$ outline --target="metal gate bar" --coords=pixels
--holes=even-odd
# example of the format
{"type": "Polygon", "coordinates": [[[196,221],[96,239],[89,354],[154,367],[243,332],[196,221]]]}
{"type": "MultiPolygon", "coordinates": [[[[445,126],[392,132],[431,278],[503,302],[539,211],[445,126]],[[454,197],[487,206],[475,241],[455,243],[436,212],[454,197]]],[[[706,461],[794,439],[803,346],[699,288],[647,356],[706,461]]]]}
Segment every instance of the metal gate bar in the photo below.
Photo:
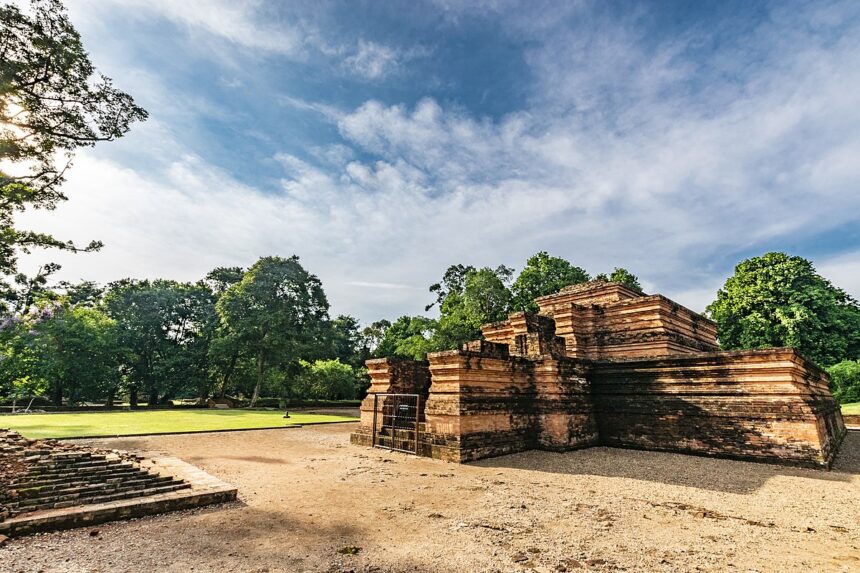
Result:
{"type": "Polygon", "coordinates": [[[372,440],[372,446],[395,451],[418,454],[419,424],[418,416],[420,411],[421,399],[420,394],[406,394],[380,393],[374,395],[374,410],[372,440]],[[380,400],[382,401],[380,410],[380,400]]]}

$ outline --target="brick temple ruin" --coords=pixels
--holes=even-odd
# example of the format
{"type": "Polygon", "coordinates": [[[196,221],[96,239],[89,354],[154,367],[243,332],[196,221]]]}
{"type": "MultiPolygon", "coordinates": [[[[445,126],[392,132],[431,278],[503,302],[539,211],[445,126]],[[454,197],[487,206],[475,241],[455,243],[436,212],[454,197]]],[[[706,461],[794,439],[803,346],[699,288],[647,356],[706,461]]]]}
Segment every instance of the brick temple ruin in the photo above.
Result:
{"type": "Polygon", "coordinates": [[[372,384],[361,408],[361,427],[350,437],[353,444],[386,447],[459,463],[532,449],[565,451],[597,445],[665,451],[829,468],[846,431],[839,408],[829,391],[827,373],[790,348],[720,352],[714,322],[660,295],[645,295],[616,283],[597,281],[564,288],[560,292],[536,299],[539,313],[512,313],[507,320],[482,326],[483,339],[467,343],[460,349],[428,354],[428,361],[381,359],[367,361],[372,384]]]}

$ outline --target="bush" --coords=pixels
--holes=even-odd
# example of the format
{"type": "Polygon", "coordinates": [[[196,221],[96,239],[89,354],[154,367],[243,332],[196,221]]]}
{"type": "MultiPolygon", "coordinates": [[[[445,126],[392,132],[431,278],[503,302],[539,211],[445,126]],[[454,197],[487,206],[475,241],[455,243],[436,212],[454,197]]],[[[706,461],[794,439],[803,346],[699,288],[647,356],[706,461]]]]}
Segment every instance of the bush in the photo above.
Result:
{"type": "Polygon", "coordinates": [[[827,368],[831,378],[831,389],[836,400],[840,403],[848,403],[860,401],[860,361],[845,360],[827,368]]]}
{"type": "Polygon", "coordinates": [[[342,363],[337,359],[332,360],[318,360],[312,363],[301,361],[302,371],[296,381],[296,394],[304,398],[331,400],[355,399],[356,395],[358,376],[351,366],[342,363]]]}

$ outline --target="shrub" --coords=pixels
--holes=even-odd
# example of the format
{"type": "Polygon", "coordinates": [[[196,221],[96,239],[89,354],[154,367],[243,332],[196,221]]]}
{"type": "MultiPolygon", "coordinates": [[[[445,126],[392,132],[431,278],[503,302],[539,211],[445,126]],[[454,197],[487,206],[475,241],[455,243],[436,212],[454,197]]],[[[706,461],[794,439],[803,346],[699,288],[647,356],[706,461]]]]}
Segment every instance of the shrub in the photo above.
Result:
{"type": "Polygon", "coordinates": [[[860,402],[860,360],[855,361],[851,360],[846,360],[829,367],[827,370],[831,378],[831,389],[836,400],[841,403],[860,402]]]}

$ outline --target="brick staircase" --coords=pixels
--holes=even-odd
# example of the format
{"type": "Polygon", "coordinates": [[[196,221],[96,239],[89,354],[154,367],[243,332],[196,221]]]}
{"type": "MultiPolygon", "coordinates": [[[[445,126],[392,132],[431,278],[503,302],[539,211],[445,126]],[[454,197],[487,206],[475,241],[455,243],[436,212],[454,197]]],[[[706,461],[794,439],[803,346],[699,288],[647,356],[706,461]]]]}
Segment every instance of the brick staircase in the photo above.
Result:
{"type": "Polygon", "coordinates": [[[88,504],[96,504],[156,495],[191,488],[189,484],[170,475],[161,475],[149,471],[141,465],[141,458],[135,455],[72,449],[51,442],[27,440],[14,432],[2,431],[0,438],[0,454],[7,463],[14,462],[16,471],[6,475],[0,493],[0,521],[38,511],[64,508],[88,504]]]}
{"type": "Polygon", "coordinates": [[[11,485],[17,492],[17,499],[7,504],[12,516],[40,510],[70,507],[76,505],[102,503],[166,493],[191,487],[186,483],[171,476],[161,476],[148,471],[132,461],[126,461],[115,455],[84,452],[70,452],[56,453],[49,450],[26,450],[24,454],[24,460],[28,467],[28,474],[11,485]]]}

